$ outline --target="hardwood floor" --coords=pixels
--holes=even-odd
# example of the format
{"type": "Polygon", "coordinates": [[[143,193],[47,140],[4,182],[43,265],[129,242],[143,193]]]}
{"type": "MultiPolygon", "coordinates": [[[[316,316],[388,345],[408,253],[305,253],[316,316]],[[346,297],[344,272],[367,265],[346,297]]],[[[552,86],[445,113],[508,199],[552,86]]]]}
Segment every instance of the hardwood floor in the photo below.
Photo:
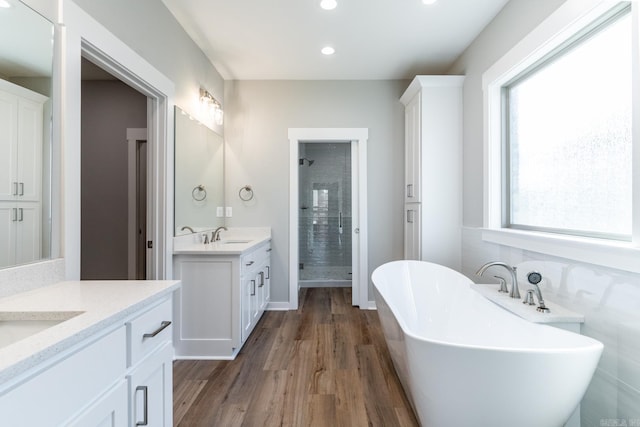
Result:
{"type": "Polygon", "coordinates": [[[393,368],[376,312],[351,307],[351,288],[308,288],[301,290],[299,310],[266,312],[235,361],[174,361],[174,426],[385,426],[419,426],[393,368]]]}

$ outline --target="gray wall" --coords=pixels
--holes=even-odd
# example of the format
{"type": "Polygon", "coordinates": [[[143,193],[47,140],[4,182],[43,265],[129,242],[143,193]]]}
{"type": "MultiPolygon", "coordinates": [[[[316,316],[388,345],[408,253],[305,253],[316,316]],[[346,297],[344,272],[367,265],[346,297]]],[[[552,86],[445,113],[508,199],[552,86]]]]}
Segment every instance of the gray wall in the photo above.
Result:
{"type": "Polygon", "coordinates": [[[546,277],[543,289],[545,299],[562,305],[585,316],[582,333],[602,341],[606,347],[590,386],[582,402],[582,426],[593,427],[604,425],[632,425],[640,420],[640,312],[640,275],[537,253],[484,242],[481,235],[483,207],[483,136],[482,74],[488,68],[542,21],[562,4],[562,0],[512,0],[457,61],[448,72],[466,74],[464,89],[464,189],[463,272],[473,279],[475,270],[485,262],[498,259],[518,266],[521,273],[537,269],[546,277]]]}
{"type": "Polygon", "coordinates": [[[81,178],[81,276],[82,280],[93,279],[127,279],[128,271],[128,149],[126,135],[126,128],[146,128],[147,112],[146,97],[123,83],[116,81],[84,81],[82,85],[81,166],[82,173],[81,178]]]}
{"type": "MultiPolygon", "coordinates": [[[[205,88],[224,104],[224,80],[196,44],[187,34],[160,0],[111,0],[107,1],[85,0],[74,0],[74,2],[173,82],[176,90],[174,102],[184,110],[197,116],[199,91],[200,86],[205,88]]],[[[216,129],[219,133],[222,129],[216,129]]]]}
{"type": "Polygon", "coordinates": [[[226,182],[227,205],[233,207],[233,217],[226,222],[232,226],[271,226],[273,241],[272,263],[273,269],[271,301],[280,302],[289,301],[288,276],[289,238],[288,218],[289,156],[288,128],[334,127],[369,128],[368,155],[369,274],[382,263],[402,257],[402,214],[404,109],[398,100],[409,82],[405,81],[228,81],[225,93],[227,105],[225,118],[226,160],[226,182]],[[253,186],[255,197],[250,203],[244,203],[237,197],[238,189],[247,184],[253,186]]]}

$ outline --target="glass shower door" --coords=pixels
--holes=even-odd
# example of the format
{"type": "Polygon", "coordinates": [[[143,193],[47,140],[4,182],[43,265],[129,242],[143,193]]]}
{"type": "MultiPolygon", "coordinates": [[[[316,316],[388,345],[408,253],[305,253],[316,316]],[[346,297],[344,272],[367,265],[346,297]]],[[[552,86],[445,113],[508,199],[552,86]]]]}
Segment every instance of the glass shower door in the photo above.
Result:
{"type": "Polygon", "coordinates": [[[299,280],[304,281],[326,282],[331,281],[350,281],[352,252],[351,237],[351,155],[349,143],[303,143],[299,149],[303,156],[299,163],[299,199],[300,203],[299,218],[299,280]]]}

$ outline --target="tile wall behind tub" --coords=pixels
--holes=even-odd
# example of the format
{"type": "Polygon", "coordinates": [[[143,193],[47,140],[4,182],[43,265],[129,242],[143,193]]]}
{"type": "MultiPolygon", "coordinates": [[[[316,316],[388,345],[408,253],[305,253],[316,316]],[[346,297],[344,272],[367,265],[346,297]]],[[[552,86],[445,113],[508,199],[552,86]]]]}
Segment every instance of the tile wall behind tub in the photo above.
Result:
{"type": "Polygon", "coordinates": [[[595,427],[614,425],[640,426],[640,275],[494,244],[482,242],[480,229],[463,228],[462,238],[463,256],[463,273],[476,282],[483,281],[475,276],[475,272],[483,264],[489,261],[498,260],[517,266],[521,290],[526,288],[526,273],[534,270],[540,272],[544,278],[541,288],[544,298],[576,312],[584,314],[585,322],[582,326],[582,333],[604,343],[604,351],[596,372],[582,402],[581,410],[582,426],[595,427]]]}

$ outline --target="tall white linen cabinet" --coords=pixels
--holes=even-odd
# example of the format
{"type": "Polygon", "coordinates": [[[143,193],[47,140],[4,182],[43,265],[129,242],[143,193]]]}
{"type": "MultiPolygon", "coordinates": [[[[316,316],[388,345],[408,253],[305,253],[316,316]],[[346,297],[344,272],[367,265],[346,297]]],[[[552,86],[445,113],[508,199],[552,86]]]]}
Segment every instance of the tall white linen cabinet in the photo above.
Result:
{"type": "Polygon", "coordinates": [[[404,259],[422,260],[437,263],[459,271],[461,267],[462,187],[462,158],[463,76],[416,76],[399,100],[405,105],[405,167],[404,210],[404,259]]]}

